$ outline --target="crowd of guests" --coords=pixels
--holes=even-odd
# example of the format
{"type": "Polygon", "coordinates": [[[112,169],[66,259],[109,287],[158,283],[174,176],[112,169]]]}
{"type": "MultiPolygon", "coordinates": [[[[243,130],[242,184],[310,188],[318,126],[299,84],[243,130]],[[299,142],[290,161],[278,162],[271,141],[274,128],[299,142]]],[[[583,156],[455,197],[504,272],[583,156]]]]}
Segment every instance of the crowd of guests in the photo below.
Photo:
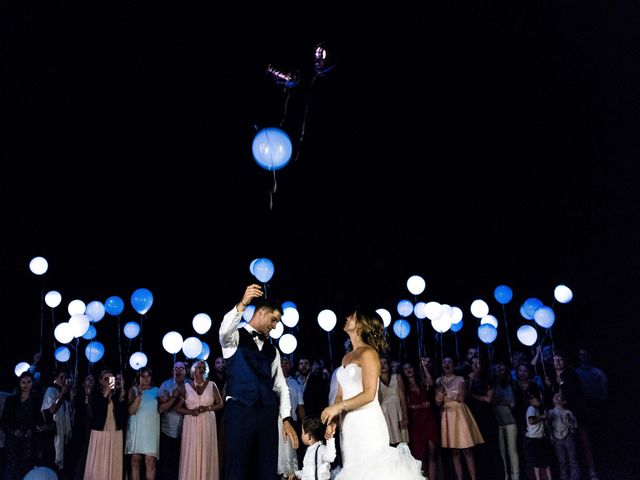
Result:
{"type": "MultiPolygon", "coordinates": [[[[462,361],[426,356],[400,360],[381,356],[378,398],[387,422],[391,445],[408,444],[413,456],[422,461],[424,475],[432,480],[494,479],[517,480],[559,479],[598,479],[590,444],[608,394],[606,374],[591,364],[588,351],[579,349],[577,366],[570,366],[566,354],[555,348],[538,349],[533,356],[517,350],[508,362],[489,362],[472,346],[462,361]]],[[[19,376],[14,392],[5,394],[0,422],[4,442],[2,450],[2,479],[21,480],[33,466],[47,466],[56,472],[61,480],[140,479],[220,480],[224,478],[224,427],[226,364],[222,355],[214,359],[211,372],[206,360],[176,361],[168,378],[157,383],[150,367],[141,368],[127,383],[121,374],[105,368],[95,377],[90,371],[75,387],[68,371],[62,368],[54,372],[49,384],[38,381],[35,370],[40,359],[37,354],[31,368],[19,376]]],[[[282,354],[281,364],[291,398],[291,417],[302,444],[296,449],[280,435],[278,474],[282,479],[303,478],[310,461],[304,452],[321,451],[324,467],[320,478],[331,478],[341,467],[339,424],[334,439],[327,440],[319,433],[318,418],[336,395],[335,377],[320,358],[300,356],[295,361],[282,354]]]]}

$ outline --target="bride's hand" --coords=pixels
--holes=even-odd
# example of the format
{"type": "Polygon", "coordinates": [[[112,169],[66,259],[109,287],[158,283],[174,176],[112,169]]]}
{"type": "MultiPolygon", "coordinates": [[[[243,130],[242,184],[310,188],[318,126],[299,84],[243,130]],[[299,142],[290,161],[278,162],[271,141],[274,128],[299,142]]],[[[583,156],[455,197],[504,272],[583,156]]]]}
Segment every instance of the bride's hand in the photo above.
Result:
{"type": "Polygon", "coordinates": [[[334,404],[327,407],[322,411],[320,418],[322,423],[326,425],[330,423],[333,418],[339,414],[341,410],[339,405],[334,404]]]}

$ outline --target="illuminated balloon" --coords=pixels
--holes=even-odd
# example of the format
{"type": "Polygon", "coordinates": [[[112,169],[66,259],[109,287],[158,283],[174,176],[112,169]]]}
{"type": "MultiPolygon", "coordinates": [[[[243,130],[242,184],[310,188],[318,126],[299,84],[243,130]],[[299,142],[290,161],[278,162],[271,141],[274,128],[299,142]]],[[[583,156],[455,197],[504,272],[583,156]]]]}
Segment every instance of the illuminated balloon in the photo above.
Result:
{"type": "Polygon", "coordinates": [[[168,353],[172,354],[176,353],[182,349],[183,342],[183,338],[181,334],[175,331],[170,331],[164,335],[162,342],[163,347],[168,353]]]}
{"type": "Polygon", "coordinates": [[[431,323],[432,327],[436,332],[443,333],[449,330],[452,326],[451,317],[448,315],[443,315],[436,319],[437,320],[432,320],[431,323]]]}
{"type": "Polygon", "coordinates": [[[451,331],[455,333],[456,333],[462,329],[463,327],[463,320],[460,320],[460,321],[451,325],[451,331]]]}
{"type": "Polygon", "coordinates": [[[414,295],[420,295],[425,289],[426,284],[424,279],[418,275],[412,275],[407,281],[407,287],[410,293],[414,295]]]}
{"type": "Polygon", "coordinates": [[[75,314],[71,316],[68,322],[72,329],[73,334],[75,338],[82,337],[88,330],[90,326],[90,320],[88,316],[84,314],[75,314]]]}
{"type": "Polygon", "coordinates": [[[58,291],[53,290],[48,292],[45,296],[45,303],[51,308],[55,308],[60,304],[62,300],[62,296],[61,295],[58,291]]]}
{"type": "Polygon", "coordinates": [[[383,321],[384,328],[387,328],[391,323],[391,319],[392,319],[391,315],[389,311],[383,308],[380,308],[375,311],[379,314],[383,321]]]}
{"type": "Polygon", "coordinates": [[[413,312],[416,317],[417,318],[422,319],[426,318],[426,315],[424,311],[424,308],[426,304],[423,302],[417,302],[414,307],[414,311],[413,312]]]}
{"type": "Polygon", "coordinates": [[[490,324],[487,323],[479,326],[477,331],[479,339],[485,344],[489,344],[493,342],[497,337],[498,332],[496,328],[490,324]]]}
{"type": "Polygon", "coordinates": [[[267,283],[272,277],[274,273],[274,264],[270,259],[266,258],[260,258],[255,261],[254,267],[254,275],[259,281],[263,283],[267,283]]]}
{"type": "Polygon", "coordinates": [[[259,131],[254,138],[252,145],[252,149],[253,157],[260,167],[269,171],[275,171],[280,169],[287,165],[290,160],[292,153],[292,143],[287,133],[280,129],[271,127],[272,128],[265,128],[259,131]]]}
{"type": "Polygon", "coordinates": [[[99,361],[103,356],[105,352],[105,346],[100,342],[96,341],[92,341],[86,346],[85,351],[85,356],[91,363],[95,363],[99,361]]]}
{"type": "Polygon", "coordinates": [[[291,307],[287,307],[283,309],[284,311],[282,316],[281,321],[284,325],[290,328],[294,327],[298,324],[299,318],[299,313],[296,308],[291,307]]]}
{"type": "Polygon", "coordinates": [[[55,357],[57,361],[62,362],[67,362],[70,358],[71,354],[70,349],[64,346],[61,346],[55,349],[55,357]]]}
{"type": "Polygon", "coordinates": [[[397,337],[401,339],[405,339],[409,334],[411,329],[410,325],[408,321],[404,319],[397,319],[393,324],[393,329],[394,333],[397,337]]]}
{"type": "Polygon", "coordinates": [[[275,328],[269,332],[270,337],[276,339],[280,338],[283,334],[284,332],[284,326],[282,322],[278,322],[275,328]]]}
{"type": "Polygon", "coordinates": [[[489,324],[496,328],[497,330],[498,326],[498,322],[497,318],[493,315],[488,314],[481,319],[480,324],[480,325],[489,324]]]}
{"type": "Polygon", "coordinates": [[[246,306],[243,312],[242,318],[243,318],[245,322],[249,322],[253,316],[253,315],[255,311],[255,306],[253,305],[250,305],[246,306]]]}
{"type": "Polygon", "coordinates": [[[424,308],[424,312],[427,318],[432,321],[437,319],[441,316],[443,312],[442,306],[439,302],[431,301],[426,304],[424,308]]]}
{"type": "Polygon", "coordinates": [[[570,302],[573,298],[573,293],[571,289],[565,285],[562,284],[555,287],[554,292],[554,298],[560,303],[565,304],[570,302]]]}
{"type": "Polygon", "coordinates": [[[517,331],[517,338],[523,345],[530,346],[534,345],[536,343],[538,336],[536,329],[530,325],[522,325],[517,331]]]}
{"type": "Polygon", "coordinates": [[[397,305],[397,311],[399,315],[406,318],[412,314],[414,309],[413,304],[411,301],[405,299],[400,301],[399,301],[397,305]]]}
{"type": "Polygon", "coordinates": [[[525,310],[524,307],[524,303],[520,308],[520,313],[523,318],[527,320],[533,320],[533,315],[529,316],[525,310]]]}
{"type": "Polygon", "coordinates": [[[537,309],[544,305],[538,298],[531,297],[526,300],[523,304],[523,309],[530,318],[528,319],[533,319],[534,314],[537,309]]]}
{"type": "Polygon", "coordinates": [[[41,466],[36,466],[27,473],[23,478],[23,480],[58,480],[59,478],[57,474],[54,471],[47,467],[41,466]]]}
{"type": "Polygon", "coordinates": [[[470,309],[473,316],[480,319],[488,314],[489,308],[485,301],[481,299],[477,299],[472,302],[470,309]]]}
{"type": "Polygon", "coordinates": [[[112,316],[116,316],[121,314],[124,309],[124,302],[121,297],[115,296],[111,296],[106,300],[104,304],[106,313],[112,316]]]}
{"type": "Polygon", "coordinates": [[[148,360],[147,355],[139,351],[134,353],[130,356],[129,363],[131,367],[135,370],[139,370],[147,365],[148,360]]]}
{"type": "Polygon", "coordinates": [[[324,330],[328,332],[332,331],[335,326],[337,322],[337,318],[335,313],[329,309],[324,309],[318,314],[317,321],[320,327],[324,330]]]}
{"type": "Polygon", "coordinates": [[[249,267],[250,273],[255,276],[254,268],[255,264],[258,259],[257,257],[256,259],[252,260],[249,267]]]}
{"type": "Polygon", "coordinates": [[[79,314],[83,314],[86,310],[86,305],[82,300],[76,299],[71,301],[68,305],[67,309],[70,316],[76,315],[79,314]]]}
{"type": "Polygon", "coordinates": [[[18,377],[23,373],[27,371],[30,367],[29,363],[25,362],[19,362],[19,363],[15,365],[14,372],[17,377],[18,377]]]}
{"type": "Polygon", "coordinates": [[[36,275],[43,275],[48,269],[48,261],[43,257],[39,256],[34,258],[29,262],[29,267],[32,273],[36,275]]]}
{"type": "Polygon", "coordinates": [[[183,341],[182,350],[184,354],[187,358],[192,359],[198,357],[202,351],[202,342],[196,337],[189,337],[183,341]]]}
{"type": "Polygon", "coordinates": [[[212,325],[212,319],[208,314],[204,313],[199,313],[195,315],[192,321],[192,325],[194,329],[197,333],[202,335],[209,331],[212,325]]]}
{"type": "Polygon", "coordinates": [[[68,322],[63,322],[55,327],[54,332],[54,337],[58,342],[63,344],[67,344],[72,341],[74,337],[73,330],[71,326],[68,322]]]}
{"type": "Polygon", "coordinates": [[[452,309],[451,319],[453,324],[460,322],[463,318],[463,312],[459,307],[453,306],[452,309]]]}
{"type": "Polygon", "coordinates": [[[534,321],[540,326],[544,328],[550,328],[553,326],[555,319],[555,314],[552,308],[547,306],[542,306],[535,310],[534,315],[534,321]]]}
{"type": "Polygon", "coordinates": [[[501,304],[506,304],[510,302],[512,298],[513,294],[511,288],[506,285],[499,285],[494,291],[494,296],[497,301],[501,304]]]}
{"type": "Polygon", "coordinates": [[[197,359],[202,360],[207,360],[210,354],[210,349],[209,345],[205,342],[203,340],[202,345],[202,350],[200,354],[198,355],[197,359]]]}
{"type": "Polygon", "coordinates": [[[106,311],[103,303],[99,301],[91,301],[87,305],[84,313],[90,318],[90,321],[95,323],[100,321],[104,316],[106,311]]]}
{"type": "Polygon", "coordinates": [[[92,325],[90,325],[88,329],[82,337],[83,339],[87,340],[91,340],[96,337],[97,333],[96,328],[92,325]]]}
{"type": "Polygon", "coordinates": [[[131,304],[135,311],[141,315],[145,315],[151,307],[153,303],[153,295],[148,289],[144,288],[139,288],[134,291],[131,297],[131,304]]]}
{"type": "Polygon", "coordinates": [[[289,354],[293,352],[297,347],[297,340],[295,336],[287,333],[281,336],[278,344],[281,351],[285,354],[289,354]]]}
{"type": "Polygon", "coordinates": [[[282,303],[282,307],[283,309],[288,308],[293,308],[297,310],[297,307],[295,303],[291,301],[286,301],[282,303]]]}
{"type": "Polygon", "coordinates": [[[140,326],[137,322],[133,321],[129,321],[131,322],[128,322],[124,325],[123,330],[125,336],[130,339],[137,337],[140,332],[140,326]]]}

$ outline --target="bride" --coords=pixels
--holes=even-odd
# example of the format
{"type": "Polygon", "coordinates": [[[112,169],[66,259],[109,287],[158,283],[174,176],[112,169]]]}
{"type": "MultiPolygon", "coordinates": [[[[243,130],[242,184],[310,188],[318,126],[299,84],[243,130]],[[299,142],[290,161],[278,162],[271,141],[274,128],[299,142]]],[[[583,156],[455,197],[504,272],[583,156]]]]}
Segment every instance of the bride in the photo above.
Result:
{"type": "Polygon", "coordinates": [[[406,443],[401,443],[396,447],[390,447],[388,428],[378,400],[378,390],[380,370],[379,352],[388,349],[381,317],[375,312],[357,308],[347,319],[343,330],[348,334],[354,349],[345,355],[336,375],[339,383],[338,392],[333,404],[324,409],[321,415],[322,422],[326,424],[334,422],[337,416],[341,417],[342,468],[334,480],[387,480],[391,477],[395,480],[424,480],[421,470],[421,462],[412,457],[406,443]]]}

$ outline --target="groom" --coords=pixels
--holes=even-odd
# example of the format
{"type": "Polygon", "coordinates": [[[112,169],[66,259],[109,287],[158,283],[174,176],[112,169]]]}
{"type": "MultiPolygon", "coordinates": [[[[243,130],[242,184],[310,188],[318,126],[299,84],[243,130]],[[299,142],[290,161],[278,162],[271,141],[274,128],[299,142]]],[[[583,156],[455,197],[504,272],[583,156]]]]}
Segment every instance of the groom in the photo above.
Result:
{"type": "Polygon", "coordinates": [[[275,480],[277,476],[278,446],[278,413],[283,419],[283,433],[286,438],[290,438],[294,448],[298,448],[298,438],[293,426],[288,386],[281,369],[279,352],[268,340],[270,331],[274,329],[281,318],[282,308],[280,304],[266,299],[257,303],[252,319],[242,328],[238,328],[244,310],[254,298],[263,297],[260,285],[252,284],[247,287],[241,301],[224,316],[219,331],[219,336],[223,355],[227,363],[226,403],[224,416],[225,444],[225,480],[275,480]]]}

